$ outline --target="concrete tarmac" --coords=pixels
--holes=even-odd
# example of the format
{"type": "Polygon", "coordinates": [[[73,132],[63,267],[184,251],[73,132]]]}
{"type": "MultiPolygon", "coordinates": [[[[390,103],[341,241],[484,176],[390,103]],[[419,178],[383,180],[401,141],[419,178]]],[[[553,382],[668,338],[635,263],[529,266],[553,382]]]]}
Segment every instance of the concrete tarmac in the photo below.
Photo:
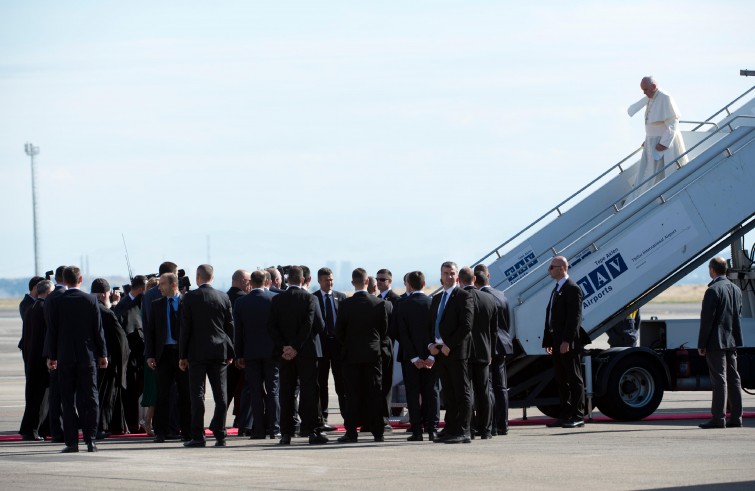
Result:
{"type": "MultiPolygon", "coordinates": [[[[541,425],[518,424],[524,412],[520,409],[511,410],[512,426],[508,436],[456,445],[407,442],[403,429],[387,434],[384,444],[360,435],[360,443],[345,445],[333,442],[339,434],[332,434],[330,444],[310,447],[305,439],[296,438],[290,447],[278,447],[277,441],[230,437],[226,448],[213,448],[214,439],[208,438],[208,448],[184,449],[178,441],[154,445],[148,437],[110,438],[98,443],[100,452],[88,455],[82,442],[79,454],[61,454],[62,444],[27,442],[0,442],[0,489],[169,489],[176,488],[213,489],[329,489],[333,490],[412,489],[611,489],[755,489],[755,420],[747,419],[742,429],[703,430],[696,427],[709,417],[710,392],[666,393],[659,414],[700,413],[700,419],[625,423],[589,423],[581,429],[548,429],[541,425]]],[[[0,310],[0,435],[16,434],[23,410],[24,381],[20,355],[16,347],[21,332],[17,310],[0,310]]],[[[535,408],[528,408],[529,423],[546,421],[535,408]]],[[[745,411],[755,411],[755,397],[745,394],[745,411]]],[[[212,401],[207,402],[207,420],[212,416],[212,401]]],[[[340,423],[336,412],[330,422],[340,423]]]]}

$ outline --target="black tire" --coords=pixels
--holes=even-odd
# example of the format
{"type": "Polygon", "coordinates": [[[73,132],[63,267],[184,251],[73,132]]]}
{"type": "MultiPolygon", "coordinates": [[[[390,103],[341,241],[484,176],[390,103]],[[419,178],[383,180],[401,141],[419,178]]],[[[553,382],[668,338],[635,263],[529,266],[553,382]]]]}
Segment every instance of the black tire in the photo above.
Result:
{"type": "Polygon", "coordinates": [[[609,373],[606,391],[595,403],[603,414],[615,420],[630,421],[640,420],[652,414],[659,406],[663,396],[664,390],[663,378],[657,365],[647,358],[636,356],[631,356],[618,362],[609,373]]]}
{"type": "Polygon", "coordinates": [[[537,405],[537,409],[545,415],[552,418],[558,418],[560,414],[560,405],[537,405]]]}

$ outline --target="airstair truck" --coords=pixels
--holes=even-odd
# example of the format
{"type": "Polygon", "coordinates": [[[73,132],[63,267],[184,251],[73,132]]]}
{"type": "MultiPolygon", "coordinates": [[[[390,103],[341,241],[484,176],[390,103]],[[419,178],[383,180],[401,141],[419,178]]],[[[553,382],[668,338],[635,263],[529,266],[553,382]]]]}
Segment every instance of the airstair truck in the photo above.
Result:
{"type": "MultiPolygon", "coordinates": [[[[492,285],[505,291],[511,310],[511,328],[517,350],[507,361],[511,407],[538,407],[545,415],[556,416],[558,400],[550,358],[541,347],[546,307],[553,284],[547,270],[551,257],[563,254],[570,262],[569,274],[583,290],[583,326],[593,340],[723,249],[732,246],[732,270],[729,276],[744,292],[743,333],[745,347],[738,349],[743,388],[755,389],[755,257],[743,247],[745,234],[755,227],[755,97],[745,102],[753,87],[705,121],[681,121],[695,127],[683,133],[689,162],[681,167],[676,160],[665,167],[663,180],[635,199],[631,198],[638,165],[626,165],[641,149],[634,152],[474,264],[489,263],[492,285]]],[[[603,414],[618,420],[640,420],[656,411],[665,390],[710,390],[706,361],[696,354],[699,320],[654,320],[642,322],[639,348],[587,349],[583,358],[589,412],[594,404],[603,414]],[[680,356],[680,349],[687,346],[687,356],[680,356]],[[683,369],[679,371],[679,362],[689,362],[683,369]]]]}

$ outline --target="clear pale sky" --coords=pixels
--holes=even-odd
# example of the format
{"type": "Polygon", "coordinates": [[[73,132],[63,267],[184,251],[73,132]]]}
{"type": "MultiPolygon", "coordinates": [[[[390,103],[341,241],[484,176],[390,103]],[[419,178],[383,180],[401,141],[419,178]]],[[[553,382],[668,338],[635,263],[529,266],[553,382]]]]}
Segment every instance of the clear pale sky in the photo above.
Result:
{"type": "Polygon", "coordinates": [[[420,268],[436,283],[440,262],[450,259],[464,265],[477,259],[639,146],[644,136],[641,115],[630,119],[625,108],[642,96],[638,81],[651,73],[675,98],[685,119],[703,120],[754,84],[755,78],[739,77],[739,69],[755,69],[755,1],[580,2],[418,1],[75,1],[0,0],[0,203],[3,233],[0,277],[27,277],[34,273],[30,164],[22,148],[27,140],[40,147],[37,165],[41,271],[87,258],[91,275],[127,274],[120,234],[126,235],[134,273],[156,272],[159,262],[170,259],[191,272],[208,258],[225,282],[235,268],[303,263],[315,270],[322,265],[356,267],[392,269],[398,281],[405,272],[420,268]]]}

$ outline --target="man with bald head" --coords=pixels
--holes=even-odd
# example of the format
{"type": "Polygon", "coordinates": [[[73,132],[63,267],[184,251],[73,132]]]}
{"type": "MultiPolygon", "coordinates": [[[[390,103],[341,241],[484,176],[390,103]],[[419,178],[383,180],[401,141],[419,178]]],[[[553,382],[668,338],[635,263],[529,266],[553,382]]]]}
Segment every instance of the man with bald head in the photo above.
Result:
{"type": "Polygon", "coordinates": [[[560,400],[559,418],[554,422],[547,424],[548,427],[574,428],[584,426],[584,384],[580,362],[580,356],[584,345],[590,342],[581,326],[582,318],[582,289],[568,276],[568,260],[562,256],[552,258],[549,268],[550,277],[557,282],[550,296],[545,315],[545,327],[542,345],[553,358],[554,372],[560,400]]]}
{"type": "MultiPolygon", "coordinates": [[[[634,199],[662,180],[668,174],[676,168],[674,166],[663,171],[664,167],[686,151],[682,137],[678,127],[680,115],[677,105],[671,96],[660,89],[652,76],[646,76],[641,80],[640,87],[644,94],[643,98],[628,108],[628,113],[631,117],[641,109],[645,107],[645,122],[646,136],[643,146],[643,152],[640,160],[634,192],[628,197],[627,201],[634,199]],[[659,174],[649,181],[642,183],[658,172],[659,174]]],[[[686,164],[688,160],[686,156],[678,160],[680,165],[686,164]]]]}

